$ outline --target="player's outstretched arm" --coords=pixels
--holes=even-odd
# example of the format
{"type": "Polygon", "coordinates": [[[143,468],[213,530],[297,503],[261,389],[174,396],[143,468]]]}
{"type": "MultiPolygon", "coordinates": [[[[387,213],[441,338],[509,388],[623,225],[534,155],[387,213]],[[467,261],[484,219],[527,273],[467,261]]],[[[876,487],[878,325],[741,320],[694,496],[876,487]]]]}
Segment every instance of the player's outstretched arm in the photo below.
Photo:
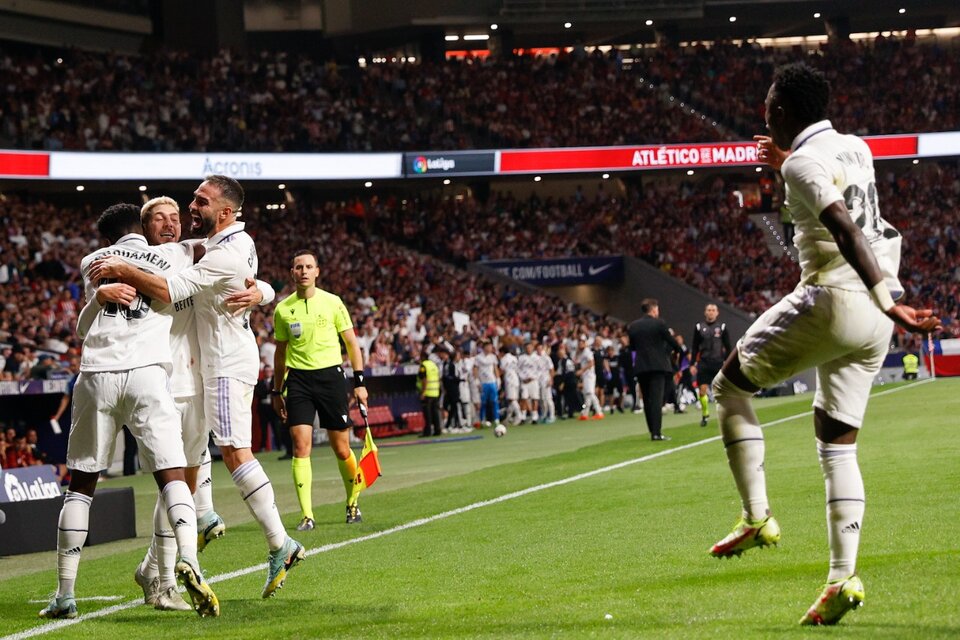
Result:
{"type": "Polygon", "coordinates": [[[275,291],[268,283],[250,278],[247,278],[244,283],[247,288],[241,291],[231,294],[224,299],[224,303],[228,310],[235,315],[237,315],[255,306],[269,304],[275,297],[275,291]]]}
{"type": "Polygon", "coordinates": [[[762,135],[756,135],[752,138],[757,141],[758,151],[758,159],[762,162],[767,164],[772,168],[779,171],[784,161],[789,156],[790,152],[779,148],[773,141],[770,136],[762,135]]]}
{"type": "Polygon", "coordinates": [[[166,278],[145,272],[115,256],[111,256],[96,261],[92,264],[89,277],[91,281],[98,281],[102,279],[116,279],[133,287],[143,294],[155,300],[168,304],[172,301],[168,290],[166,278]]]}

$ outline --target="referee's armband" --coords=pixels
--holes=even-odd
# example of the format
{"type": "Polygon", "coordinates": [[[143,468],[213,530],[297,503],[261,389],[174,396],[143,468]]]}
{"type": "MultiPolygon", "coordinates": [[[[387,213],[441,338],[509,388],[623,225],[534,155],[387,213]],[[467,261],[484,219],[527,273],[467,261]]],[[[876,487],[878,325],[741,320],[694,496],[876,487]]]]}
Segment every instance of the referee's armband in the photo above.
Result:
{"type": "Polygon", "coordinates": [[[365,382],[363,373],[355,370],[353,380],[355,389],[358,388],[365,387],[365,382]]]}

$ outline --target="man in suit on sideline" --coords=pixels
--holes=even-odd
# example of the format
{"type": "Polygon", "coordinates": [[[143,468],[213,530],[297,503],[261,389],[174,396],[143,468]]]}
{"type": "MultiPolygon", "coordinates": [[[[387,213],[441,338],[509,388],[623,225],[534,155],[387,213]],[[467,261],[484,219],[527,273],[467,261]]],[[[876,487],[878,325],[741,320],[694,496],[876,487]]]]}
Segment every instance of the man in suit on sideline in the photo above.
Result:
{"type": "Polygon", "coordinates": [[[641,307],[642,317],[632,322],[627,328],[631,348],[635,353],[634,372],[642,393],[645,418],[652,440],[663,441],[671,439],[661,434],[662,413],[665,385],[668,377],[673,375],[673,368],[671,362],[671,350],[678,353],[682,350],[665,323],[659,319],[659,306],[657,300],[650,298],[642,300],[641,307]]]}

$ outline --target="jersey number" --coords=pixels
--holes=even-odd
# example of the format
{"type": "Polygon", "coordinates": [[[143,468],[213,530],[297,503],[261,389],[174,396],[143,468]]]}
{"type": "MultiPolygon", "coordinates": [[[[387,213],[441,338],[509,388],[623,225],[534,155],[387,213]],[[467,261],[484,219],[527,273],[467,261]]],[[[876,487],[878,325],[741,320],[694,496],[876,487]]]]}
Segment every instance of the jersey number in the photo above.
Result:
{"type": "Polygon", "coordinates": [[[846,207],[850,212],[855,222],[866,235],[873,231],[874,237],[881,232],[879,209],[877,199],[877,190],[874,182],[870,182],[866,193],[857,185],[850,185],[843,194],[846,207]]]}
{"type": "MultiPolygon", "coordinates": [[[[104,307],[102,312],[105,317],[115,317],[120,314],[126,321],[142,319],[150,310],[150,306],[152,301],[150,297],[138,292],[138,294],[131,303],[130,305],[123,305],[113,302],[108,302],[104,307]]],[[[114,280],[106,279],[100,281],[101,285],[115,282],[114,280]]]]}

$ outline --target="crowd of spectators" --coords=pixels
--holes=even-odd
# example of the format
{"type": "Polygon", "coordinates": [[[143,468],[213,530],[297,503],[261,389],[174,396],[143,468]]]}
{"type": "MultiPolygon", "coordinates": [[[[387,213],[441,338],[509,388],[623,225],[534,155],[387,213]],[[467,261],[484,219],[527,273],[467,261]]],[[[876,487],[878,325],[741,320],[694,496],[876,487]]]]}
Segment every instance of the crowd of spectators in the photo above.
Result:
{"type": "Polygon", "coordinates": [[[557,56],[472,59],[429,62],[339,66],[302,55],[263,51],[241,53],[226,51],[207,56],[181,52],[160,52],[139,57],[72,50],[67,53],[0,51],[0,146],[33,149],[183,151],[338,151],[585,146],[704,141],[747,137],[761,129],[763,98],[775,65],[802,58],[823,69],[835,86],[832,116],[840,130],[868,134],[956,129],[960,123],[960,67],[952,44],[880,37],[875,41],[832,41],[815,50],[715,43],[710,46],[662,47],[638,50],[628,66],[621,51],[587,53],[580,49],[557,56]]]}

